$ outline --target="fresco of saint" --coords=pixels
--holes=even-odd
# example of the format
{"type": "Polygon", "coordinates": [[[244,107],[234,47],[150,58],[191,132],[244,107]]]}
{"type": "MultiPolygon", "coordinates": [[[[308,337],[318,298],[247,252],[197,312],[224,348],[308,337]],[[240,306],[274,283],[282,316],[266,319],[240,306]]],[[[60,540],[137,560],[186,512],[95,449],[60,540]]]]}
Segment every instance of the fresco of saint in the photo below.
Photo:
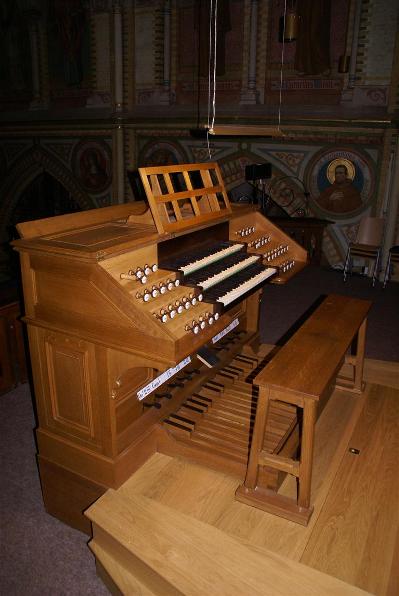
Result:
{"type": "Polygon", "coordinates": [[[329,166],[327,174],[331,185],[322,191],[316,201],[319,206],[324,210],[339,214],[354,211],[362,206],[362,199],[359,191],[352,182],[354,175],[354,165],[348,160],[334,160],[329,166]]]}

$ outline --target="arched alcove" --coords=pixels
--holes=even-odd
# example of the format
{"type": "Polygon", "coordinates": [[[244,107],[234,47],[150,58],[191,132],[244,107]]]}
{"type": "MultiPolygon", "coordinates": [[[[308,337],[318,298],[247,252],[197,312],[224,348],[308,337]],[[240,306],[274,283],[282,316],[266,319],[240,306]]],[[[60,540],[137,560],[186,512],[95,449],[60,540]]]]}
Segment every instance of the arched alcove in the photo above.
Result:
{"type": "Polygon", "coordinates": [[[2,240],[0,248],[0,281],[15,280],[19,275],[19,267],[18,256],[12,249],[9,242],[18,237],[15,226],[21,222],[81,211],[81,207],[68,189],[48,172],[42,170],[37,175],[25,188],[16,199],[5,223],[2,235],[2,240]]]}
{"type": "Polygon", "coordinates": [[[93,198],[84,191],[79,182],[62,161],[41,147],[36,146],[22,154],[13,164],[0,188],[1,195],[3,199],[0,209],[0,282],[12,279],[19,272],[19,265],[10,246],[9,242],[16,237],[15,226],[19,222],[64,214],[97,207],[93,198]]]}
{"type": "Polygon", "coordinates": [[[15,226],[19,222],[43,218],[80,211],[81,207],[64,185],[55,178],[48,171],[43,171],[29,184],[21,194],[13,210],[10,220],[10,224],[15,226]]]}

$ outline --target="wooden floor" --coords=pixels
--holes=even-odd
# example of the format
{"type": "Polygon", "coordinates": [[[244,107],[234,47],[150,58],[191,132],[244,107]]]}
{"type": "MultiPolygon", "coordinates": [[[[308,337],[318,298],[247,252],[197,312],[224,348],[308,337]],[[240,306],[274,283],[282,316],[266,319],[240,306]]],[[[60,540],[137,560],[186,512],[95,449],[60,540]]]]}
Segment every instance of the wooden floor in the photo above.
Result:
{"type": "MultiPolygon", "coordinates": [[[[236,478],[185,461],[156,454],[117,491],[110,491],[89,509],[88,514],[94,525],[95,537],[91,544],[96,555],[102,577],[112,590],[124,594],[222,594],[222,569],[233,577],[229,594],[254,594],[309,595],[362,593],[358,588],[372,594],[394,596],[399,594],[399,472],[399,364],[366,361],[365,376],[368,385],[362,397],[336,390],[318,422],[312,490],[315,509],[309,525],[305,527],[234,501],[234,493],[239,483],[236,478]],[[215,576],[209,592],[207,571],[215,576]],[[120,544],[114,537],[119,533],[122,537],[120,544]],[[163,568],[163,561],[169,559],[170,565],[163,568]],[[358,454],[351,452],[350,447],[359,450],[358,454]],[[235,560],[234,569],[228,567],[235,560]]],[[[285,494],[293,494],[296,485],[288,478],[281,489],[285,494]]]]}

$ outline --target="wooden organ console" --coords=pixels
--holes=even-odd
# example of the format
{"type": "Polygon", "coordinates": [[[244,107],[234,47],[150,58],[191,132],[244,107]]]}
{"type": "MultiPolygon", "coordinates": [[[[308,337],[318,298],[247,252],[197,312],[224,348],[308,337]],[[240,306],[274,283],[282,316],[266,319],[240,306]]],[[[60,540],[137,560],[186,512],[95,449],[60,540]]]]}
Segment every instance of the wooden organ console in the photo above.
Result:
{"type": "MultiPolygon", "coordinates": [[[[76,528],[91,531],[81,512],[109,488],[117,488],[156,451],[183,456],[238,475],[242,480],[245,475],[258,390],[251,382],[266,352],[258,340],[259,297],[264,283],[284,283],[305,266],[308,253],[252,206],[234,206],[229,203],[217,163],[208,163],[140,169],[149,204],[137,202],[18,224],[21,239],[14,243],[20,254],[25,302],[25,320],[28,331],[38,418],[37,436],[39,469],[46,510],[76,528]],[[201,351],[211,347],[211,360],[201,351]]],[[[295,409],[287,404],[273,404],[275,426],[269,429],[264,448],[271,453],[293,453],[297,446],[297,425],[295,409]]],[[[277,475],[268,482],[278,483],[277,475]]]]}

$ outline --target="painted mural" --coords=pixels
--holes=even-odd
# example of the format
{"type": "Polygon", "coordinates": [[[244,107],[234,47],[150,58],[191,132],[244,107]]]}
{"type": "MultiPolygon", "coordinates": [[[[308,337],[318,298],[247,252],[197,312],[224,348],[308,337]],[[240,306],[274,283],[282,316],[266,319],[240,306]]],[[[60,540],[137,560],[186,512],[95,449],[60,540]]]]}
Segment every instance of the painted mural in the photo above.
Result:
{"type": "MultiPolygon", "coordinates": [[[[252,190],[245,178],[245,165],[266,162],[272,163],[273,177],[263,190],[294,216],[313,215],[333,222],[326,231],[324,254],[330,263],[340,263],[363,215],[378,215],[397,201],[387,196],[397,177],[397,129],[394,117],[399,105],[389,87],[398,83],[398,50],[394,44],[399,3],[394,0],[362,1],[359,28],[356,32],[354,0],[320,0],[317,5],[309,0],[247,0],[219,0],[216,76],[216,123],[261,123],[281,117],[284,138],[227,137],[202,140],[190,136],[190,129],[206,123],[208,92],[208,0],[51,0],[1,0],[0,5],[0,108],[6,125],[1,132],[0,170],[4,179],[0,189],[11,206],[27,183],[45,170],[63,185],[82,208],[104,206],[116,201],[134,199],[125,176],[112,159],[122,156],[124,170],[144,165],[158,165],[218,160],[231,199],[252,196],[252,190]],[[285,42],[283,74],[281,78],[281,20],[285,7],[302,18],[302,36],[285,42]],[[357,33],[359,57],[353,89],[349,84],[348,54],[357,33]],[[119,63],[122,104],[114,100],[118,59],[119,63]],[[98,92],[109,94],[107,106],[96,98],[98,92]],[[388,42],[382,50],[378,35],[388,42]],[[354,123],[353,116],[369,124],[354,123]],[[379,72],[383,53],[384,70],[379,72]],[[15,130],[11,126],[16,113],[15,130]]],[[[9,207],[0,206],[4,222],[9,216],[9,207]]]]}
{"type": "Polygon", "coordinates": [[[35,18],[34,11],[23,13],[24,4],[17,0],[2,0],[0,3],[0,97],[16,100],[22,95],[30,94],[31,90],[31,66],[29,40],[29,32],[28,28],[29,18],[35,18]]]}
{"type": "Polygon", "coordinates": [[[85,94],[85,89],[88,89],[90,82],[89,26],[87,5],[81,0],[55,0],[49,3],[48,22],[48,52],[50,84],[53,97],[66,96],[70,98],[77,97],[85,94]]]}
{"type": "MultiPolygon", "coordinates": [[[[176,95],[176,101],[183,104],[194,101],[199,96],[202,103],[206,102],[208,86],[209,62],[209,26],[210,0],[202,0],[197,2],[180,2],[178,9],[179,43],[177,51],[179,68],[176,95]]],[[[244,11],[245,3],[240,0],[223,0],[218,2],[218,20],[216,75],[218,79],[218,100],[222,103],[238,99],[241,88],[240,80],[242,67],[242,55],[241,46],[243,35],[244,11]]]]}
{"type": "MultiPolygon", "coordinates": [[[[345,52],[346,33],[348,17],[348,2],[344,0],[320,0],[316,2],[309,0],[298,0],[287,4],[288,12],[296,15],[298,30],[297,37],[284,43],[284,79],[282,85],[285,103],[305,101],[312,104],[320,101],[338,104],[343,86],[343,75],[338,72],[339,59],[345,52]]],[[[282,29],[285,0],[271,0],[270,9],[269,45],[265,98],[266,103],[276,102],[275,94],[279,91],[281,83],[279,76],[282,52],[282,29]]]]}
{"type": "Polygon", "coordinates": [[[338,148],[333,150],[328,150],[318,154],[312,161],[308,168],[307,179],[309,189],[313,198],[315,208],[329,216],[340,218],[347,218],[358,214],[368,207],[372,198],[376,186],[370,159],[355,149],[338,148]]]}
{"type": "Polygon", "coordinates": [[[147,142],[140,152],[139,161],[139,167],[149,166],[170,165],[181,163],[187,163],[189,160],[182,149],[183,148],[176,143],[168,141],[151,141],[147,142]]]}
{"type": "Polygon", "coordinates": [[[83,140],[75,147],[72,160],[74,174],[79,180],[82,186],[87,192],[96,194],[104,191],[111,184],[111,156],[109,147],[101,141],[95,140],[83,140]]]}

